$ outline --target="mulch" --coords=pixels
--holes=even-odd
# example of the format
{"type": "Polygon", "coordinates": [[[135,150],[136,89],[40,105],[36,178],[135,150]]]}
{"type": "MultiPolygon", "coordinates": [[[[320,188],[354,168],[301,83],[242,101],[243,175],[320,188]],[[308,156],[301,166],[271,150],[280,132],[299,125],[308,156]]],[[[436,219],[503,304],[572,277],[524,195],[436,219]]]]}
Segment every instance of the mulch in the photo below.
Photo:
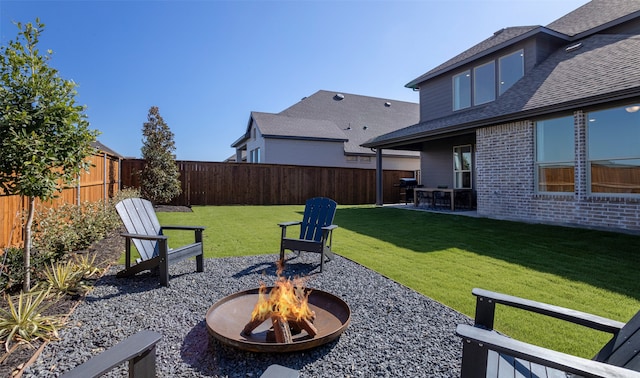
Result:
{"type": "Polygon", "coordinates": [[[187,206],[181,206],[161,205],[155,205],[154,208],[156,212],[192,212],[191,208],[187,206]]]}

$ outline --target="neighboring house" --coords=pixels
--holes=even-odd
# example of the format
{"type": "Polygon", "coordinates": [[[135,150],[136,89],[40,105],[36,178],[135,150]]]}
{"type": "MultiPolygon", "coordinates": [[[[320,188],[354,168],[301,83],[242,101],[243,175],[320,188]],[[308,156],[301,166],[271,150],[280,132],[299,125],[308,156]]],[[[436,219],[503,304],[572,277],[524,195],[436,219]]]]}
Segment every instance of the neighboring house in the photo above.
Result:
{"type": "Polygon", "coordinates": [[[421,152],[421,183],[427,187],[472,188],[476,194],[478,215],[486,217],[640,232],[640,0],[594,0],[546,26],[511,27],[497,31],[494,35],[408,83],[406,87],[420,90],[420,123],[373,138],[362,145],[384,151],[388,149],[409,149],[421,152]]]}
{"type": "MultiPolygon", "coordinates": [[[[251,112],[245,134],[232,144],[236,151],[235,161],[242,162],[338,167],[348,167],[376,169],[375,152],[369,148],[361,147],[362,143],[376,136],[406,127],[419,121],[419,104],[413,103],[321,90],[277,114],[269,113],[251,112]]],[[[418,170],[420,165],[419,153],[412,151],[390,150],[384,152],[384,162],[383,169],[408,170],[418,170]]]]}

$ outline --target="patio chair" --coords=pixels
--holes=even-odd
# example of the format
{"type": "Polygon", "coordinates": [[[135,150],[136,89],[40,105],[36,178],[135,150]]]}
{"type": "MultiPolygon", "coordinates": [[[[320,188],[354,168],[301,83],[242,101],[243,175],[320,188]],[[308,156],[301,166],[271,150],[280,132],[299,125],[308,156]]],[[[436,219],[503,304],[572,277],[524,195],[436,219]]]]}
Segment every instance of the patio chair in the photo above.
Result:
{"type": "Polygon", "coordinates": [[[473,196],[474,198],[473,192],[470,188],[469,190],[461,190],[454,192],[454,200],[456,209],[462,209],[469,210],[473,209],[473,196]]]}
{"type": "MultiPolygon", "coordinates": [[[[451,209],[451,201],[452,199],[450,194],[444,191],[433,191],[433,203],[435,208],[442,208],[451,209]]],[[[448,186],[440,185],[436,187],[439,189],[448,189],[448,186]]]]}
{"type": "Polygon", "coordinates": [[[286,367],[276,364],[272,364],[263,372],[260,378],[299,378],[300,374],[297,370],[286,367]]]}
{"type": "Polygon", "coordinates": [[[303,219],[299,221],[280,223],[281,234],[280,262],[284,268],[284,260],[285,250],[289,250],[297,252],[312,252],[320,254],[320,271],[322,272],[325,259],[331,260],[333,257],[333,253],[331,249],[332,241],[332,231],[339,226],[333,224],[337,203],[331,199],[322,197],[315,197],[306,201],[305,209],[303,219]],[[300,225],[300,233],[298,238],[287,238],[287,227],[295,225],[300,225]]]}
{"type": "Polygon", "coordinates": [[[416,193],[416,204],[418,207],[422,207],[433,208],[434,206],[434,202],[433,191],[418,190],[416,193]]]}
{"type": "Polygon", "coordinates": [[[110,348],[91,358],[82,364],[63,374],[60,378],[84,378],[99,377],[110,371],[127,360],[128,364],[129,377],[136,378],[147,378],[156,377],[156,345],[160,340],[162,335],[154,331],[143,330],[129,337],[110,348]]]}
{"type": "Polygon", "coordinates": [[[117,273],[117,277],[129,277],[146,270],[159,270],[160,284],[169,287],[169,275],[168,268],[170,263],[177,262],[192,257],[196,257],[196,272],[204,272],[202,233],[205,227],[199,226],[160,226],[153,207],[150,201],[139,198],[127,198],[116,204],[116,209],[128,233],[121,234],[125,239],[125,250],[126,256],[125,269],[117,273]],[[163,230],[181,230],[194,231],[194,243],[175,249],[168,249],[167,236],[163,235],[163,230]],[[135,265],[131,265],[131,242],[132,240],[140,256],[135,265]]]}
{"type": "Polygon", "coordinates": [[[566,377],[574,374],[584,377],[640,377],[640,310],[627,324],[594,315],[560,307],[476,288],[471,292],[477,296],[475,320],[475,326],[458,325],[456,333],[463,338],[462,378],[479,377],[566,377]],[[497,333],[493,329],[496,304],[509,306],[549,316],[612,334],[612,338],[597,354],[592,360],[574,356],[522,342],[497,333]]]}

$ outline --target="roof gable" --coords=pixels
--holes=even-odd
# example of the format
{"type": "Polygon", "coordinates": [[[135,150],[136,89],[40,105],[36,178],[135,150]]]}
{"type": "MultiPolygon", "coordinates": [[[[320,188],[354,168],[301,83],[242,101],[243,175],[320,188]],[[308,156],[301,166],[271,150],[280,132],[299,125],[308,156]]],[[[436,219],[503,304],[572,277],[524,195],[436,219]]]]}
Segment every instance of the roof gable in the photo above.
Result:
{"type": "Polygon", "coordinates": [[[502,29],[496,32],[490,37],[459,54],[445,62],[430,70],[426,73],[406,84],[405,87],[412,88],[417,88],[419,84],[429,79],[447,72],[474,60],[529,37],[534,34],[544,29],[540,26],[519,26],[517,27],[510,27],[502,29]]]}
{"type": "Polygon", "coordinates": [[[464,65],[503,48],[510,46],[534,35],[541,33],[549,34],[568,41],[580,39],[640,16],[640,0],[593,0],[588,3],[552,22],[545,27],[539,26],[522,26],[510,27],[499,30],[490,37],[436,67],[405,85],[409,88],[418,88],[420,83],[464,65]]]}
{"type": "Polygon", "coordinates": [[[608,98],[621,91],[634,90],[637,95],[640,90],[640,36],[618,35],[595,35],[579,42],[577,49],[569,51],[561,49],[552,54],[547,60],[533,70],[505,93],[499,100],[487,107],[486,116],[490,117],[553,107],[565,104],[583,103],[589,99],[606,96],[608,98]]]}
{"type": "Polygon", "coordinates": [[[455,113],[450,116],[421,123],[380,136],[365,143],[366,146],[389,145],[397,142],[492,124],[499,122],[514,121],[575,108],[579,106],[590,105],[640,96],[640,35],[594,35],[581,41],[578,48],[568,51],[564,48],[558,50],[514,85],[494,102],[486,105],[455,113]]]}

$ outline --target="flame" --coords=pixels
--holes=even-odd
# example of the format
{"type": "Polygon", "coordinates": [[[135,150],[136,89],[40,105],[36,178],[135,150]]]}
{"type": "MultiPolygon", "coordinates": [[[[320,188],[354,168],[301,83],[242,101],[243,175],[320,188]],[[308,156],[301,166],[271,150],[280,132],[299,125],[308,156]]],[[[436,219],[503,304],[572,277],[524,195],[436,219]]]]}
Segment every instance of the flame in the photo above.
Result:
{"type": "Polygon", "coordinates": [[[278,269],[278,277],[274,286],[268,294],[266,285],[261,283],[259,291],[258,300],[251,314],[251,320],[264,320],[271,316],[276,316],[285,319],[299,321],[303,319],[311,319],[314,315],[308,305],[308,297],[311,291],[305,289],[304,280],[298,277],[293,280],[288,279],[281,276],[281,269],[278,269]]]}

